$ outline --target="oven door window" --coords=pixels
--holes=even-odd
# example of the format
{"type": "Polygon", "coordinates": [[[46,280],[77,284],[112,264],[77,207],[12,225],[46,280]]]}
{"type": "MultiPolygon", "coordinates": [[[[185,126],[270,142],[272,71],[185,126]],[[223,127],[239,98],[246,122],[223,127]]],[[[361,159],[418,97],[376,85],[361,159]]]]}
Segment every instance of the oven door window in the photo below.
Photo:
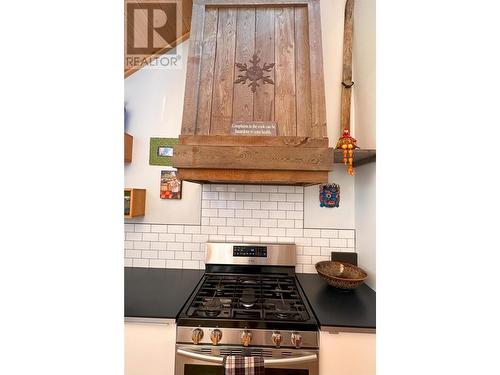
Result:
{"type": "MultiPolygon", "coordinates": [[[[189,364],[184,365],[184,375],[224,375],[224,368],[221,366],[199,365],[189,364]]],[[[285,369],[273,368],[269,368],[265,370],[265,375],[309,375],[309,371],[304,369],[285,369]]]]}

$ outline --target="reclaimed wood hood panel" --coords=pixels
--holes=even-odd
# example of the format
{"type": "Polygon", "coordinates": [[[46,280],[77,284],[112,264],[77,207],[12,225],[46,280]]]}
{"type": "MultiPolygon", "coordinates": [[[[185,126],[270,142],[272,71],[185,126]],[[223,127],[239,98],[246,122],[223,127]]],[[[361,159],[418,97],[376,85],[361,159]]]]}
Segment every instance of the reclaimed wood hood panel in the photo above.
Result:
{"type": "MultiPolygon", "coordinates": [[[[278,0],[274,1],[252,0],[195,0],[193,6],[190,47],[180,143],[174,150],[174,164],[179,170],[179,176],[183,175],[182,169],[243,170],[259,170],[294,171],[300,184],[300,171],[327,171],[333,169],[333,150],[328,148],[322,57],[319,4],[319,0],[278,0]],[[271,129],[267,135],[250,132],[244,135],[235,132],[235,126],[242,125],[263,124],[271,129]],[[222,138],[226,141],[223,145],[216,142],[222,138]],[[308,149],[295,146],[308,144],[308,149]],[[288,140],[289,144],[283,144],[284,139],[288,140]]],[[[243,176],[232,171],[232,176],[243,176]]],[[[194,181],[192,170],[188,175],[194,181]]],[[[262,178],[272,176],[266,172],[262,178]]],[[[255,182],[246,180],[237,182],[255,182]]]]}

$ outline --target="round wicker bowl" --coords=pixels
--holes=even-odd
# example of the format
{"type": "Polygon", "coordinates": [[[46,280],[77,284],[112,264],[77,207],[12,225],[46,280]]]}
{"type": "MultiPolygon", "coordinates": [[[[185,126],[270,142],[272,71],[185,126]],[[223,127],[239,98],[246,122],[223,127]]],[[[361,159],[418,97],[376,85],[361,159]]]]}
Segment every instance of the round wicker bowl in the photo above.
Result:
{"type": "Polygon", "coordinates": [[[348,263],[335,261],[322,261],[315,264],[315,267],[319,275],[334,287],[347,290],[354,289],[363,283],[367,277],[367,273],[365,271],[358,267],[348,263]]]}

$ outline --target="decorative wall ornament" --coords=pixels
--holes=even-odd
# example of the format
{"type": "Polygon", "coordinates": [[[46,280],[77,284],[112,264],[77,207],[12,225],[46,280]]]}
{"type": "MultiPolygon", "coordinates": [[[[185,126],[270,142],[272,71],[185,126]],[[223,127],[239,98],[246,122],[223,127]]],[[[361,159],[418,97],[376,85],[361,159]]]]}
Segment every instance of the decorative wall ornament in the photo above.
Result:
{"type": "Polygon", "coordinates": [[[336,148],[343,150],[343,161],[346,166],[348,163],[348,172],[351,176],[355,175],[353,167],[353,153],[354,149],[359,148],[356,144],[357,140],[351,136],[348,129],[344,129],[343,135],[338,140],[336,148]]]}
{"type": "Polygon", "coordinates": [[[177,169],[170,170],[161,170],[160,197],[162,199],[181,199],[182,189],[182,182],[177,176],[177,169]]]}
{"type": "Polygon", "coordinates": [[[153,165],[172,166],[173,146],[178,143],[178,138],[150,138],[150,147],[149,164],[153,165]]]}
{"type": "Polygon", "coordinates": [[[248,86],[251,87],[251,91],[254,93],[256,92],[256,88],[259,86],[258,81],[261,80],[263,84],[274,84],[274,82],[269,75],[264,75],[264,72],[270,72],[273,67],[274,67],[275,63],[264,63],[262,68],[258,65],[260,61],[258,57],[257,53],[254,53],[252,59],[248,61],[253,65],[248,67],[246,63],[235,63],[235,64],[243,74],[239,74],[237,79],[233,83],[239,83],[246,84],[247,80],[251,81],[248,86]]]}
{"type": "Polygon", "coordinates": [[[333,183],[329,184],[321,184],[319,187],[319,191],[320,207],[326,207],[330,208],[335,207],[339,207],[340,195],[340,185],[333,183]]]}

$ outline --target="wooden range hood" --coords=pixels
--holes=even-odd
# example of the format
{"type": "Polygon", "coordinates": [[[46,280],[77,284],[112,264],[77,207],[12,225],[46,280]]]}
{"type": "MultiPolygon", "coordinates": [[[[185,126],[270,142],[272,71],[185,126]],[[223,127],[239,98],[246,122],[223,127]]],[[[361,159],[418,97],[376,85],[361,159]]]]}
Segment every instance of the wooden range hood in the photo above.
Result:
{"type": "Polygon", "coordinates": [[[194,0],[182,126],[179,144],[174,147],[173,165],[177,168],[179,177],[184,180],[200,182],[285,184],[307,185],[328,182],[328,171],[333,170],[334,150],[328,147],[322,55],[319,0],[194,0]],[[269,135],[256,135],[253,130],[247,135],[241,135],[241,128],[262,127],[269,135]]]}

